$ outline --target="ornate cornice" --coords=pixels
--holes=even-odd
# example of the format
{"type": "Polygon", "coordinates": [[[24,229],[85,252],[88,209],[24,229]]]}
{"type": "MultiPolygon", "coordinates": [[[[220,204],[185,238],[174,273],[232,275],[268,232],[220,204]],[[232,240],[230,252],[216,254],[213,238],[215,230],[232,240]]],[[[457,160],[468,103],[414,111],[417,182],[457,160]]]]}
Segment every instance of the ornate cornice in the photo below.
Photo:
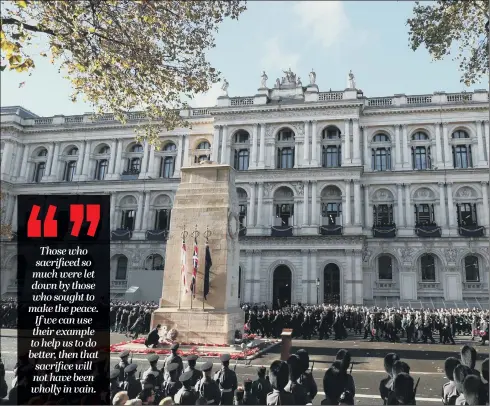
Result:
{"type": "Polygon", "coordinates": [[[327,171],[322,168],[299,168],[294,170],[278,170],[274,169],[265,171],[248,171],[245,173],[237,173],[236,178],[236,182],[239,183],[246,182],[244,183],[263,181],[292,182],[302,182],[306,179],[313,181],[326,180],[324,181],[344,179],[347,178],[360,179],[361,175],[361,170],[343,170],[340,168],[337,170],[327,171]]]}

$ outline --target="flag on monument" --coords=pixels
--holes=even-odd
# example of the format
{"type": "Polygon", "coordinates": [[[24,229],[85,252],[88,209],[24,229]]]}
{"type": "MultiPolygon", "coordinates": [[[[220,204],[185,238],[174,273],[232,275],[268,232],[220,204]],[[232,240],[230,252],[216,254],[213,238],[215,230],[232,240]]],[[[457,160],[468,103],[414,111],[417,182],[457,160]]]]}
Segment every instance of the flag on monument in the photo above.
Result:
{"type": "Polygon", "coordinates": [[[195,296],[196,286],[197,273],[198,265],[198,250],[197,239],[195,236],[194,243],[193,264],[193,269],[191,285],[191,292],[193,296],[195,296]]]}
{"type": "Polygon", "coordinates": [[[182,242],[181,255],[181,276],[183,285],[184,293],[187,294],[188,292],[186,277],[187,272],[186,269],[186,257],[187,259],[186,246],[185,240],[184,238],[182,242]]]}
{"type": "Polygon", "coordinates": [[[210,245],[206,244],[205,263],[204,284],[204,299],[207,300],[207,296],[209,292],[210,287],[209,283],[210,273],[210,269],[212,265],[211,255],[210,252],[209,246],[210,245]]]}

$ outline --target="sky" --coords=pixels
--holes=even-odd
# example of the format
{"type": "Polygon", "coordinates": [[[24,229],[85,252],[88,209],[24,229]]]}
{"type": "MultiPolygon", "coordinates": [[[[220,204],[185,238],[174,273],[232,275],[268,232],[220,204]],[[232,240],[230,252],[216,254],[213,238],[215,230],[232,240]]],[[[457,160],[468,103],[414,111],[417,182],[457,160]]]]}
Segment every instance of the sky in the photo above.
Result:
{"type": "MultiPolygon", "coordinates": [[[[308,83],[308,75],[311,69],[315,70],[320,91],[341,90],[347,87],[347,76],[350,69],[355,75],[357,87],[368,97],[376,97],[404,94],[410,95],[431,94],[435,91],[457,92],[488,88],[488,78],[476,85],[467,88],[461,83],[458,62],[450,59],[434,62],[424,47],[414,52],[409,47],[407,20],[412,16],[413,1],[301,1],[248,1],[247,10],[237,20],[227,20],[221,26],[216,38],[216,47],[208,52],[208,58],[229,82],[228,92],[230,97],[255,95],[260,86],[262,70],[268,74],[268,87],[273,87],[276,78],[284,76],[282,71],[291,68],[302,80],[303,84],[308,83]]],[[[20,105],[41,116],[81,114],[92,110],[90,106],[82,102],[72,103],[69,98],[71,85],[46,58],[35,58],[36,68],[32,75],[4,71],[1,75],[1,106],[20,105]],[[26,84],[19,88],[21,81],[26,84]]],[[[221,94],[220,83],[213,86],[207,94],[198,94],[190,104],[196,107],[215,107],[217,97],[221,94]]]]}

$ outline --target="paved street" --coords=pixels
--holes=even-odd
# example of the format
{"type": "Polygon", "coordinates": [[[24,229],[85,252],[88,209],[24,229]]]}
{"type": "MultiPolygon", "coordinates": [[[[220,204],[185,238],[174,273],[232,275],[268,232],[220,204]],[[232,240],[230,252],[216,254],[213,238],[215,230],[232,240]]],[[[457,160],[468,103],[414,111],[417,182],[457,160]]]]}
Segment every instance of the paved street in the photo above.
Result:
{"type": "MultiPolygon", "coordinates": [[[[417,393],[417,405],[432,405],[440,402],[440,395],[441,387],[445,380],[443,372],[444,359],[449,356],[459,356],[459,350],[462,344],[472,341],[467,337],[456,337],[456,345],[389,343],[385,342],[375,343],[366,342],[358,337],[351,337],[345,341],[311,341],[295,340],[293,351],[300,348],[306,348],[310,354],[310,359],[315,362],[313,373],[319,389],[319,393],[315,399],[313,404],[319,404],[323,398],[323,375],[325,370],[332,362],[338,349],[345,348],[351,352],[354,363],[353,372],[357,390],[356,397],[356,404],[363,405],[382,404],[378,392],[379,382],[385,375],[383,367],[383,357],[388,352],[394,351],[410,365],[414,379],[421,378],[417,393]]],[[[1,349],[2,357],[7,373],[6,378],[9,386],[13,375],[12,371],[16,361],[16,339],[14,330],[2,330],[1,335],[1,349]]],[[[246,365],[244,361],[239,361],[236,370],[240,383],[247,377],[254,378],[258,364],[268,366],[275,359],[279,358],[280,346],[277,346],[269,353],[253,361],[250,365],[246,365]]],[[[488,346],[482,347],[474,342],[476,348],[479,354],[477,368],[480,368],[481,363],[488,355],[488,346]]],[[[148,365],[144,355],[134,355],[133,362],[138,364],[138,371],[146,369],[148,365]]],[[[111,334],[111,343],[116,343],[127,340],[124,335],[116,334],[111,334]]],[[[117,354],[113,354],[111,360],[115,365],[118,361],[117,354]]],[[[219,368],[219,360],[215,359],[215,368],[219,368]]]]}

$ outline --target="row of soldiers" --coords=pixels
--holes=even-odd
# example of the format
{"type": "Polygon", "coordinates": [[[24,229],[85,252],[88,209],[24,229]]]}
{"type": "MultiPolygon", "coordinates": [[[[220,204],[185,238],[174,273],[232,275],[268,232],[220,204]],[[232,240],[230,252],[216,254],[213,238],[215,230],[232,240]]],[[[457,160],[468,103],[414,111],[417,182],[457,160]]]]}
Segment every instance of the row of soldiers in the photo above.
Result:
{"type": "Polygon", "coordinates": [[[18,309],[17,302],[13,299],[5,299],[0,302],[0,328],[16,328],[17,322],[17,313],[18,309]]]}
{"type": "Polygon", "coordinates": [[[372,340],[386,339],[390,341],[397,341],[401,338],[406,338],[407,342],[436,342],[433,336],[437,331],[439,342],[454,344],[454,336],[465,334],[482,338],[482,345],[488,340],[489,312],[475,309],[425,309],[417,310],[405,308],[396,309],[392,308],[369,308],[357,306],[345,306],[341,307],[329,305],[313,306],[304,306],[300,304],[277,310],[266,309],[262,306],[256,306],[244,305],[245,317],[245,329],[254,334],[278,338],[283,328],[292,328],[294,338],[310,339],[317,335],[319,339],[328,339],[332,334],[335,339],[343,339],[347,337],[349,332],[361,335],[372,340]]]}

